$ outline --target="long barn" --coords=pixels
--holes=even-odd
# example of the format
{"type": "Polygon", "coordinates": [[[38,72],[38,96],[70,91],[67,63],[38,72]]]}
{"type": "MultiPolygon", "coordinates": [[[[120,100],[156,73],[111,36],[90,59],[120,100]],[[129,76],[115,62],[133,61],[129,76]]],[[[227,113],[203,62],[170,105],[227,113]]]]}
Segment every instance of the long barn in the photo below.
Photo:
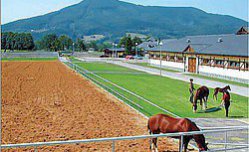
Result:
{"type": "Polygon", "coordinates": [[[154,65],[160,65],[160,51],[162,56],[162,66],[177,69],[182,71],[212,76],[225,78],[232,79],[239,81],[247,82],[249,80],[248,63],[248,28],[242,27],[236,34],[222,35],[213,35],[193,36],[189,36],[179,39],[174,39],[164,40],[162,46],[156,46],[154,47],[148,46],[144,49],[147,50],[149,54],[150,63],[154,65]]]}

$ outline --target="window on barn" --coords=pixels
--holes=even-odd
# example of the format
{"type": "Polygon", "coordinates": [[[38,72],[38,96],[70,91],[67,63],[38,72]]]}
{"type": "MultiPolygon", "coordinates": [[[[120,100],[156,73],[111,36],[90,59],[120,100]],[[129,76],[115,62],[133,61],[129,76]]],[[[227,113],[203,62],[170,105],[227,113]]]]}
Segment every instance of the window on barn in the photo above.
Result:
{"type": "Polygon", "coordinates": [[[166,57],[166,61],[170,61],[170,55],[167,55],[166,57]]]}
{"type": "Polygon", "coordinates": [[[233,69],[239,69],[240,67],[240,63],[235,61],[230,61],[229,64],[228,68],[233,69]]]}
{"type": "Polygon", "coordinates": [[[179,57],[178,55],[176,62],[183,63],[183,57],[179,57]]]}
{"type": "Polygon", "coordinates": [[[224,63],[224,61],[222,60],[215,60],[215,67],[223,67],[224,63]]]}
{"type": "Polygon", "coordinates": [[[175,60],[175,56],[170,56],[170,61],[174,62],[175,60]]]}
{"type": "Polygon", "coordinates": [[[208,66],[210,65],[211,61],[210,59],[202,59],[201,65],[208,66]]]}
{"type": "Polygon", "coordinates": [[[247,71],[248,71],[249,65],[248,67],[248,63],[247,61],[244,65],[244,70],[247,71]]]}

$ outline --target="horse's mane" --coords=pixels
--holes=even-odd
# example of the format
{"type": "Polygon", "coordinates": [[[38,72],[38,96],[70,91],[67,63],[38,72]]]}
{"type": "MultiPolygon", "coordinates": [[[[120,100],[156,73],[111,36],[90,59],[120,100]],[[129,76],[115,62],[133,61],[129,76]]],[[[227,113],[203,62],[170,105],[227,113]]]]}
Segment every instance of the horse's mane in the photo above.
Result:
{"type": "Polygon", "coordinates": [[[197,129],[192,131],[200,131],[199,127],[196,125],[196,123],[187,118],[184,119],[186,119],[192,124],[194,128],[192,129],[197,129]]]}

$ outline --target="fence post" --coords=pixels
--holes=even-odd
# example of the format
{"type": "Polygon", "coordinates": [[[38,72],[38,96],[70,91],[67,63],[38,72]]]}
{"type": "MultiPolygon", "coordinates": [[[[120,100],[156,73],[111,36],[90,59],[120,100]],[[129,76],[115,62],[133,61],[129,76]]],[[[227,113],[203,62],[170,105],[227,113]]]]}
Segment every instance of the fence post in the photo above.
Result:
{"type": "Polygon", "coordinates": [[[115,141],[113,141],[112,144],[112,152],[115,152],[115,141]]]}
{"type": "Polygon", "coordinates": [[[227,131],[225,131],[225,144],[224,149],[225,147],[225,152],[227,151],[227,141],[228,139],[227,138],[228,134],[227,136],[227,131]]]}
{"type": "Polygon", "coordinates": [[[184,143],[183,137],[185,136],[181,135],[180,142],[180,150],[178,151],[182,152],[183,150],[183,141],[184,143]]]}
{"type": "Polygon", "coordinates": [[[36,146],[34,149],[34,152],[38,152],[38,150],[36,146]]]}

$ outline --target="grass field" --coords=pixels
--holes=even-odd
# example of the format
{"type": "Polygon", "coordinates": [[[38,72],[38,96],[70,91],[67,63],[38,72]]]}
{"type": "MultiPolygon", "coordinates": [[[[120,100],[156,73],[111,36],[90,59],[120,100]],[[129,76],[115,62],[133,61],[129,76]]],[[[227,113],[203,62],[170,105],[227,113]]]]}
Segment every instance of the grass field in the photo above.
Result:
{"type": "Polygon", "coordinates": [[[59,58],[1,58],[2,61],[49,61],[56,60],[59,58]]]}
{"type": "MultiPolygon", "coordinates": [[[[225,117],[224,109],[219,109],[220,101],[213,102],[212,97],[213,89],[210,89],[210,94],[208,104],[208,110],[205,112],[200,110],[200,106],[198,106],[198,112],[193,114],[192,109],[192,104],[188,101],[189,95],[188,88],[189,84],[185,82],[163,77],[147,74],[146,73],[136,74],[118,73],[121,72],[137,72],[137,71],[114,65],[110,64],[102,63],[87,63],[83,62],[81,63],[77,62],[76,64],[90,71],[98,71],[98,75],[104,78],[109,80],[114,83],[131,91],[149,100],[163,108],[172,112],[182,117],[225,117]],[[115,72],[111,74],[107,73],[104,73],[104,71],[112,71],[115,72]]],[[[230,117],[235,118],[248,118],[248,97],[245,97],[234,94],[230,94],[232,95],[232,101],[230,111],[230,117]]],[[[117,91],[123,94],[130,99],[137,103],[143,107],[143,109],[133,106],[145,114],[149,116],[158,113],[162,113],[162,111],[157,108],[138,98],[99,79],[100,78],[94,77],[108,86],[117,91]]],[[[195,87],[199,87],[197,84],[195,87]]],[[[221,97],[219,95],[219,100],[221,97]]]]}
{"type": "MultiPolygon", "coordinates": [[[[217,78],[206,76],[198,74],[194,74],[188,73],[190,74],[184,74],[187,75],[195,77],[202,78],[204,79],[217,81],[227,83],[236,85],[245,87],[249,87],[249,84],[246,84],[238,82],[228,80],[217,78]]],[[[148,67],[156,69],[159,69],[160,71],[160,68],[155,66],[153,66],[148,63],[135,63],[136,65],[145,66],[143,67],[148,67]]],[[[171,69],[165,68],[161,68],[165,71],[172,72],[179,72],[179,71],[171,69]]]]}

